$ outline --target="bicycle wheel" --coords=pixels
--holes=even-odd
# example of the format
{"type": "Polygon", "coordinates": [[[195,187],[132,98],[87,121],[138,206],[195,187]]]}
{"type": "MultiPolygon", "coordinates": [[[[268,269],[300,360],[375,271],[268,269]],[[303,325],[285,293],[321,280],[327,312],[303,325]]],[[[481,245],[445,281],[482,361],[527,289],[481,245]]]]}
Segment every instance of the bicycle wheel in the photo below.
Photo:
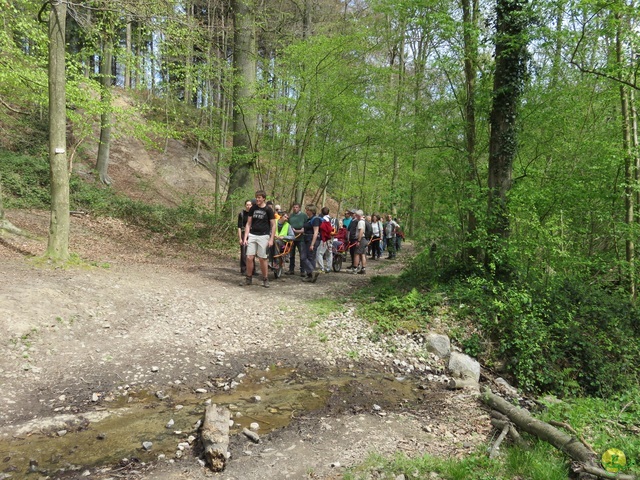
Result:
{"type": "Polygon", "coordinates": [[[332,267],[334,272],[340,272],[342,265],[342,260],[343,262],[342,255],[340,254],[335,254],[333,258],[332,267]]]}

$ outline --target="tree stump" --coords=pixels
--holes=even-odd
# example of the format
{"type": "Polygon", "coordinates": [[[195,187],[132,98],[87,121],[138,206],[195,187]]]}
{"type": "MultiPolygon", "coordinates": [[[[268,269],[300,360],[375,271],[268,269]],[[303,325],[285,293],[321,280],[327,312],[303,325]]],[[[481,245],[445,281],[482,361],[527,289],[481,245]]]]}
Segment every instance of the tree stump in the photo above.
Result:
{"type": "Polygon", "coordinates": [[[228,456],[229,432],[229,428],[230,412],[227,408],[219,407],[215,404],[212,404],[207,407],[201,429],[201,437],[204,450],[205,460],[214,472],[222,471],[225,467],[228,456]]]}

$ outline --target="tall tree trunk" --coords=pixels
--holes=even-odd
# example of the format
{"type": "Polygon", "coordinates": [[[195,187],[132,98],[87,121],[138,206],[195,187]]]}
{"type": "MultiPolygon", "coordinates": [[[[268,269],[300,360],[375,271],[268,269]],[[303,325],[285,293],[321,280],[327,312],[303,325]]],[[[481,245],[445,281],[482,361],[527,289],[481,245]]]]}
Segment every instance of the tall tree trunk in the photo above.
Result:
{"type": "MultiPolygon", "coordinates": [[[[477,71],[478,25],[478,0],[462,0],[463,17],[464,64],[466,94],[465,99],[465,145],[467,160],[467,182],[466,189],[468,197],[467,201],[470,206],[467,211],[467,222],[465,236],[467,245],[474,239],[477,226],[477,219],[474,208],[475,204],[474,198],[475,186],[479,179],[476,160],[476,145],[475,88],[477,71]]],[[[464,258],[478,259],[478,250],[475,246],[466,246],[464,258]]]]}
{"type": "MultiPolygon", "coordinates": [[[[184,85],[184,102],[188,105],[197,103],[193,100],[197,98],[193,91],[193,61],[194,41],[191,35],[188,35],[186,39],[185,52],[185,62],[184,85]]],[[[186,16],[187,24],[191,30],[195,30],[195,22],[193,16],[194,7],[193,3],[190,1],[186,3],[186,16]]]]}
{"type": "Polygon", "coordinates": [[[124,74],[124,89],[128,89],[131,88],[132,52],[132,33],[131,20],[129,16],[127,16],[126,28],[125,41],[125,51],[124,74]]]}
{"type": "Polygon", "coordinates": [[[489,189],[488,200],[488,228],[491,238],[486,261],[493,264],[499,271],[506,267],[504,254],[505,241],[510,237],[510,228],[507,195],[512,185],[512,168],[517,149],[516,123],[517,119],[517,108],[523,88],[525,71],[527,14],[525,16],[526,0],[498,0],[496,5],[497,13],[497,25],[495,54],[496,64],[494,79],[492,108],[490,115],[490,129],[488,185],[489,189]]]}
{"type": "MultiPolygon", "coordinates": [[[[640,186],[640,155],[638,151],[639,144],[638,143],[638,114],[635,103],[635,91],[630,89],[631,120],[632,132],[632,149],[634,153],[634,157],[633,159],[635,167],[634,178],[634,182],[636,186],[640,186]]],[[[640,222],[640,217],[637,213],[637,209],[640,204],[640,189],[636,187],[635,194],[636,216],[636,222],[640,222]]]]}
{"type": "Polygon", "coordinates": [[[66,2],[54,0],[50,2],[51,10],[49,17],[49,65],[48,69],[49,79],[48,83],[49,95],[49,148],[51,191],[51,211],[48,244],[45,256],[57,262],[67,262],[69,255],[68,247],[69,243],[70,217],[69,210],[69,173],[66,150],[66,141],[65,44],[66,16],[67,6],[66,2]]]}
{"type": "Polygon", "coordinates": [[[111,97],[113,40],[111,35],[105,35],[104,40],[102,61],[101,62],[101,83],[102,87],[101,94],[101,101],[103,110],[100,121],[100,138],[96,166],[101,182],[107,185],[111,185],[111,179],[108,174],[108,168],[110,152],[111,122],[111,97]]]}
{"type": "MultiPolygon", "coordinates": [[[[632,227],[634,224],[634,214],[635,166],[631,149],[632,140],[630,116],[629,111],[629,98],[626,87],[621,81],[619,84],[619,92],[621,105],[622,135],[622,142],[624,157],[625,184],[624,193],[625,215],[625,222],[628,227],[625,237],[625,246],[627,267],[628,289],[632,299],[636,299],[635,270],[635,246],[632,231],[632,227]]],[[[616,60],[619,70],[622,71],[624,59],[622,40],[621,24],[622,18],[620,14],[616,15],[618,23],[616,34],[616,60]]],[[[620,81],[622,77],[620,73],[620,81]]]]}
{"type": "Polygon", "coordinates": [[[233,148],[230,169],[228,200],[236,196],[246,196],[253,188],[253,168],[256,158],[256,144],[257,113],[252,104],[254,99],[256,80],[257,54],[255,32],[255,5],[253,0],[233,0],[232,5],[234,20],[234,37],[233,58],[234,72],[237,77],[234,89],[233,132],[233,148]]]}
{"type": "MultiPolygon", "coordinates": [[[[404,98],[405,62],[404,50],[405,48],[405,23],[403,19],[398,27],[400,38],[396,46],[398,58],[398,68],[394,78],[392,75],[392,84],[395,83],[396,93],[394,117],[395,132],[401,132],[400,119],[404,98]]],[[[398,187],[400,167],[400,155],[398,142],[394,142],[393,151],[393,158],[392,175],[390,189],[392,193],[398,191],[398,187]]],[[[394,218],[397,213],[397,196],[392,196],[390,208],[394,218]]],[[[393,69],[393,56],[389,64],[393,69]]]]}

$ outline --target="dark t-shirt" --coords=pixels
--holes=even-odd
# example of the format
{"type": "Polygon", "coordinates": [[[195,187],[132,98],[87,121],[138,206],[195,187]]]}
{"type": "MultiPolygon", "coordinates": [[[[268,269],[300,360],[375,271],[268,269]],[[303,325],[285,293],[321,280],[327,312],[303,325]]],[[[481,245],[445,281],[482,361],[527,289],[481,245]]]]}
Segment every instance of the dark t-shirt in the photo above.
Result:
{"type": "Polygon", "coordinates": [[[237,227],[241,229],[244,232],[249,214],[246,210],[242,210],[238,215],[238,223],[237,227]]]}
{"type": "Polygon", "coordinates": [[[252,206],[248,213],[248,214],[252,219],[250,234],[257,235],[270,235],[271,231],[271,227],[270,220],[274,220],[275,216],[273,211],[269,206],[259,207],[257,204],[252,206]]]}
{"type": "MultiPolygon", "coordinates": [[[[310,241],[313,239],[314,227],[319,227],[322,221],[321,217],[314,215],[312,218],[308,218],[304,225],[304,230],[305,240],[310,241]]],[[[318,233],[317,240],[320,236],[318,233]]]]}

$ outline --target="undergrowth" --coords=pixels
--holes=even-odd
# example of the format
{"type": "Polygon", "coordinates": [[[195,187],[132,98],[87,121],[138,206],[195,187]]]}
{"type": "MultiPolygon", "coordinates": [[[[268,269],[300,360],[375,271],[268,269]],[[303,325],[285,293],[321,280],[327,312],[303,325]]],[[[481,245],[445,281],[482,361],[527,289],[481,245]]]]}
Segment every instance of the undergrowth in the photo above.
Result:
{"type": "Polygon", "coordinates": [[[603,286],[585,281],[579,276],[546,278],[544,282],[520,281],[516,277],[508,281],[495,278],[480,269],[432,269],[428,251],[414,258],[409,267],[399,277],[377,277],[359,295],[361,302],[359,310],[363,317],[369,319],[378,332],[427,330],[436,314],[448,328],[451,339],[467,353],[479,359],[482,364],[502,371],[513,379],[520,388],[531,393],[552,393],[561,397],[581,395],[607,397],[638,385],[640,368],[640,312],[622,292],[608,290],[603,286]]]}

